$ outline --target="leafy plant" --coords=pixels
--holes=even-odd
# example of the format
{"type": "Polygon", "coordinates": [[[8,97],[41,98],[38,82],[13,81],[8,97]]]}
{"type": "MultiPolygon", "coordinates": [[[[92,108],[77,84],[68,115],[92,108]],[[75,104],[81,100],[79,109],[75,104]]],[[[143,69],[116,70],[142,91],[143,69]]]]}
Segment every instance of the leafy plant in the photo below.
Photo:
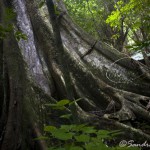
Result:
{"type": "Polygon", "coordinates": [[[16,18],[16,14],[12,8],[5,8],[4,21],[6,23],[8,23],[12,21],[12,20],[16,18]]]}
{"type": "Polygon", "coordinates": [[[5,8],[5,12],[3,18],[4,16],[3,20],[4,18],[3,22],[5,25],[5,26],[1,24],[0,25],[0,39],[2,39],[6,38],[7,35],[12,31],[13,31],[13,27],[12,20],[16,17],[16,13],[12,10],[14,9],[9,8],[5,8]]]}
{"type": "Polygon", "coordinates": [[[126,47],[133,51],[141,50],[147,48],[150,44],[150,23],[148,17],[149,19],[150,9],[150,2],[147,0],[142,0],[144,1],[138,0],[132,0],[128,1],[120,0],[114,5],[114,8],[115,10],[111,12],[111,13],[106,20],[106,24],[107,23],[113,28],[121,32],[121,29],[123,32],[126,27],[128,30],[128,35],[127,37],[129,45],[129,46],[126,47]],[[129,44],[131,43],[132,41],[132,44],[129,44]],[[125,28],[122,28],[123,27],[125,28]]]}
{"type": "Polygon", "coordinates": [[[0,39],[2,39],[6,38],[7,34],[8,36],[10,32],[14,31],[14,34],[17,40],[17,41],[21,41],[19,40],[22,39],[27,40],[27,36],[20,31],[16,31],[15,32],[14,27],[12,22],[14,18],[15,20],[16,14],[12,8],[6,8],[5,11],[4,18],[4,22],[6,25],[4,26],[0,24],[0,39]]]}
{"type": "Polygon", "coordinates": [[[24,35],[21,31],[17,31],[15,32],[15,36],[17,40],[18,41],[22,40],[20,39],[27,40],[27,37],[25,33],[24,35]]]}
{"type": "Polygon", "coordinates": [[[40,0],[39,7],[40,8],[42,8],[46,2],[46,0],[42,0],[41,2],[40,0]]]}
{"type": "Polygon", "coordinates": [[[66,106],[70,106],[76,102],[80,101],[82,99],[80,98],[76,100],[75,100],[71,102],[71,101],[67,99],[62,99],[64,100],[59,101],[55,104],[46,104],[44,105],[49,106],[53,109],[57,109],[62,110],[66,109],[66,106]]]}
{"type": "Polygon", "coordinates": [[[98,5],[98,1],[96,0],[64,0],[64,4],[65,3],[67,8],[70,15],[76,23],[86,31],[96,37],[98,36],[97,33],[96,28],[99,26],[100,20],[99,20],[102,14],[103,8],[99,7],[98,5]]]}
{"type": "Polygon", "coordinates": [[[0,26],[0,39],[4,39],[7,35],[7,34],[13,30],[13,26],[11,25],[7,25],[9,26],[5,27],[1,25],[0,26]]]}
{"type": "MultiPolygon", "coordinates": [[[[49,125],[44,127],[45,135],[35,139],[38,140],[47,140],[49,145],[49,146],[48,150],[101,150],[99,149],[106,150],[110,150],[108,149],[115,150],[120,150],[123,148],[117,147],[109,147],[104,143],[105,139],[112,139],[117,136],[121,134],[123,132],[120,130],[111,131],[105,130],[99,130],[94,127],[95,126],[90,126],[87,124],[64,124],[64,125],[57,126],[59,127],[49,125]]],[[[65,99],[58,102],[54,104],[46,104],[46,106],[50,106],[52,109],[57,110],[63,110],[65,109],[74,103],[82,99],[78,99],[72,102],[69,100],[65,99]]],[[[65,118],[70,119],[71,114],[68,114],[60,116],[61,118],[65,118]]],[[[137,150],[137,147],[136,149],[131,148],[131,150],[137,150]]]]}
{"type": "Polygon", "coordinates": [[[136,51],[140,50],[141,52],[141,50],[146,48],[150,46],[150,40],[146,40],[148,41],[135,41],[135,43],[131,45],[125,47],[132,51],[136,51]]]}

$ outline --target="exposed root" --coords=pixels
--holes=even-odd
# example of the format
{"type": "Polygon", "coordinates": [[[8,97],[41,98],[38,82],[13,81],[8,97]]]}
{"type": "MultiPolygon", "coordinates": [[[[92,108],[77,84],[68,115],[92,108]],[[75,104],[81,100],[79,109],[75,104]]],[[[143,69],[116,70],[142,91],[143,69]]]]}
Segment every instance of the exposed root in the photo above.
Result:
{"type": "MultiPolygon", "coordinates": [[[[146,121],[147,119],[150,120],[150,111],[149,113],[146,109],[146,106],[143,106],[140,101],[140,100],[147,101],[149,100],[149,97],[143,96],[136,94],[124,91],[122,91],[116,90],[116,93],[111,92],[113,99],[114,97],[114,101],[120,101],[122,107],[121,108],[119,111],[106,115],[110,118],[113,118],[118,120],[120,121],[131,120],[135,120],[136,117],[143,116],[143,117],[146,121]]],[[[110,87],[112,91],[114,90],[114,89],[110,87]]]]}
{"type": "Polygon", "coordinates": [[[108,114],[108,117],[116,120],[117,118],[118,121],[122,121],[133,120],[135,119],[135,116],[133,112],[127,107],[123,106],[120,111],[110,114],[108,114]]]}
{"type": "MultiPolygon", "coordinates": [[[[35,133],[33,133],[36,139],[37,138],[39,137],[42,136],[41,132],[36,123],[34,123],[32,124],[33,132],[35,133]]],[[[41,150],[47,150],[47,146],[45,141],[43,140],[39,140],[35,141],[38,143],[38,149],[41,150]]]]}
{"type": "MultiPolygon", "coordinates": [[[[63,20],[62,24],[60,24],[62,37],[64,44],[65,49],[64,52],[65,57],[60,55],[60,60],[62,56],[67,59],[67,65],[68,69],[67,74],[69,77],[71,73],[71,80],[73,88],[69,88],[74,90],[73,97],[74,99],[79,97],[84,98],[84,100],[75,104],[77,113],[80,120],[85,120],[83,121],[92,120],[94,118],[92,114],[85,112],[97,109],[96,107],[101,110],[106,109],[108,104],[112,99],[117,107],[117,111],[111,114],[107,114],[107,117],[119,120],[120,121],[128,121],[133,120],[138,117],[142,117],[146,120],[150,120],[150,115],[146,108],[149,101],[149,86],[146,79],[137,80],[137,76],[142,73],[142,76],[146,75],[148,79],[147,71],[141,67],[141,73],[138,69],[137,73],[135,70],[139,68],[138,64],[134,65],[130,59],[124,59],[121,55],[114,51],[108,46],[103,43],[99,42],[95,44],[93,49],[94,53],[100,55],[97,57],[92,57],[91,53],[83,60],[81,60],[78,54],[84,53],[87,49],[91,45],[88,39],[79,34],[77,27],[72,26],[72,22],[67,21],[63,20]],[[122,78],[116,77],[119,82],[123,77],[123,82],[119,83],[112,83],[107,79],[105,67],[107,69],[113,74],[117,70],[122,76],[122,78]],[[96,59],[95,63],[99,62],[99,65],[92,65],[92,61],[96,59]],[[129,77],[131,77],[131,81],[127,83],[124,81],[129,81],[129,77]],[[136,68],[134,71],[133,64],[136,68]],[[118,62],[116,61],[122,59],[118,62]],[[143,102],[147,104],[143,104],[143,102]],[[118,112],[118,108],[120,109],[118,112]]],[[[36,15],[39,13],[30,13],[31,19],[37,35],[38,35],[38,41],[42,46],[43,52],[48,59],[52,58],[47,56],[54,54],[54,48],[52,51],[53,41],[48,37],[52,36],[52,32],[48,27],[48,22],[46,26],[43,19],[36,15]],[[40,18],[39,20],[36,18],[40,18]]],[[[48,65],[51,65],[51,69],[52,68],[50,73],[55,81],[57,93],[59,97],[67,98],[67,88],[66,86],[68,81],[66,81],[64,73],[59,65],[64,62],[62,60],[60,64],[55,61],[56,64],[50,64],[50,63],[54,63],[52,59],[48,65]]],[[[143,132],[114,121],[118,126],[125,128],[144,136],[150,140],[149,136],[144,134],[143,132]]],[[[56,53],[55,55],[56,59],[57,57],[56,53]]],[[[33,8],[32,4],[30,7],[33,8]]],[[[47,59],[44,57],[45,61],[47,59]]]]}
{"type": "Polygon", "coordinates": [[[150,136],[142,131],[138,129],[132,127],[124,124],[117,121],[113,121],[109,119],[107,115],[104,115],[104,118],[113,122],[117,127],[122,128],[126,130],[130,130],[129,131],[134,133],[138,135],[144,139],[150,140],[150,136]]]}

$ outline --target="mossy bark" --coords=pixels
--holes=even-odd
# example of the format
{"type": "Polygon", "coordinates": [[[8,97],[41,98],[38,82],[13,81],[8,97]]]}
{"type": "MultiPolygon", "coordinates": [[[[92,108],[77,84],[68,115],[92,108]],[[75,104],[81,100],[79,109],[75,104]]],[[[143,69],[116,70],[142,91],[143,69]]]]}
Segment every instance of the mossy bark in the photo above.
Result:
{"type": "MultiPolygon", "coordinates": [[[[15,36],[15,30],[11,30],[4,39],[0,41],[0,63],[1,69],[0,67],[0,72],[3,76],[0,77],[0,88],[1,86],[0,103],[1,110],[0,117],[0,150],[16,150],[20,149],[24,150],[29,149],[44,149],[44,142],[38,141],[40,142],[34,141],[33,142],[33,138],[39,136],[41,133],[40,129],[41,129],[40,125],[43,125],[42,121],[44,121],[44,118],[41,118],[42,109],[38,109],[41,108],[39,100],[38,95],[32,88],[31,81],[27,78],[26,69],[26,65],[23,58],[22,54],[15,36]]],[[[1,0],[0,5],[0,10],[3,11],[2,14],[5,14],[5,9],[7,8],[11,9],[13,8],[10,1],[4,3],[3,4],[1,0]]],[[[16,28],[16,19],[10,20],[9,24],[13,24],[14,28],[16,28]]],[[[7,26],[7,24],[3,22],[3,25],[7,26]]]]}
{"type": "Polygon", "coordinates": [[[75,99],[81,97],[85,99],[78,103],[80,107],[80,115],[82,110],[86,111],[97,110],[105,110],[108,104],[113,100],[119,111],[108,115],[110,118],[114,118],[120,121],[130,120],[134,119],[140,115],[144,117],[146,121],[149,117],[149,113],[146,108],[141,102],[142,101],[148,104],[149,96],[150,96],[149,89],[150,87],[148,83],[149,79],[145,73],[141,70],[141,66],[138,62],[134,61],[129,57],[113,49],[108,45],[98,40],[95,45],[92,52],[83,58],[82,57],[92,46],[95,41],[93,38],[88,35],[72,22],[64,8],[62,0],[55,4],[60,12],[64,14],[60,17],[61,16],[56,16],[59,26],[62,40],[64,48],[63,56],[66,60],[60,64],[58,62],[54,62],[51,58],[56,56],[58,60],[57,54],[57,50],[52,48],[56,46],[55,45],[56,39],[52,38],[54,32],[52,23],[52,19],[49,23],[48,16],[49,16],[45,6],[41,9],[38,9],[38,5],[35,5],[27,0],[27,6],[28,10],[37,39],[37,43],[41,46],[41,50],[46,61],[50,63],[49,67],[52,66],[53,70],[49,73],[53,74],[53,76],[59,98],[64,98],[66,89],[64,85],[67,81],[63,78],[63,72],[59,73],[59,65],[66,65],[72,82],[73,88],[73,95],[75,99]],[[55,50],[56,55],[53,55],[55,50]],[[140,110],[141,114],[137,111],[140,110]]]}
{"type": "MultiPolygon", "coordinates": [[[[40,130],[39,130],[43,123],[50,123],[45,112],[47,110],[44,105],[47,102],[53,103],[57,100],[67,98],[73,100],[79,98],[83,99],[77,103],[75,103],[76,109],[72,108],[78,115],[79,120],[94,122],[99,122],[103,120],[109,125],[112,124],[119,127],[129,129],[139,135],[143,135],[145,138],[150,139],[148,135],[143,132],[139,132],[120,122],[129,122],[138,119],[139,117],[144,119],[145,121],[150,120],[150,113],[146,110],[146,106],[149,100],[150,92],[149,79],[145,73],[143,75],[143,70],[146,71],[144,67],[141,68],[138,62],[134,62],[131,58],[113,49],[108,45],[98,40],[88,55],[81,57],[92,47],[95,42],[93,38],[88,35],[72,22],[67,13],[61,0],[55,5],[58,6],[58,10],[63,14],[61,17],[56,15],[53,8],[49,13],[46,6],[39,9],[37,0],[26,0],[27,11],[31,21],[36,43],[38,53],[40,58],[44,60],[48,70],[49,79],[51,84],[51,92],[48,96],[38,86],[31,82],[33,80],[27,79],[26,69],[21,52],[19,48],[13,32],[5,39],[3,49],[8,72],[9,90],[8,103],[4,106],[8,108],[8,114],[6,117],[3,127],[3,131],[1,146],[2,150],[9,150],[26,149],[26,143],[28,143],[30,149],[45,149],[45,143],[39,142],[40,146],[36,147],[34,142],[30,142],[32,138],[41,135],[40,130]],[[99,116],[92,113],[96,110],[101,113],[99,116]],[[113,106],[108,105],[113,103],[113,106]]],[[[47,1],[48,4],[53,1],[47,1]]]]}

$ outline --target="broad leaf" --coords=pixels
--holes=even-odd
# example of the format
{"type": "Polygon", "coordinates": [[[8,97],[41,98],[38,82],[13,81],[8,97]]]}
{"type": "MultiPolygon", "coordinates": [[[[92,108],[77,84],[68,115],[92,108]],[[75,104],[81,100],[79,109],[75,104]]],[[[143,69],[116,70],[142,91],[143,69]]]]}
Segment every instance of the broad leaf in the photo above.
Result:
{"type": "Polygon", "coordinates": [[[84,135],[75,136],[76,141],[79,142],[89,142],[90,138],[90,136],[83,134],[84,135]]]}
{"type": "Polygon", "coordinates": [[[60,118],[71,119],[69,118],[73,115],[71,114],[68,114],[60,116],[60,118]]]}
{"type": "Polygon", "coordinates": [[[58,129],[54,126],[45,126],[44,129],[44,131],[50,132],[58,129]]]}
{"type": "Polygon", "coordinates": [[[75,134],[74,133],[66,132],[67,131],[62,129],[58,129],[56,130],[55,130],[51,132],[53,137],[55,137],[57,139],[62,140],[66,140],[64,141],[71,139],[73,138],[71,137],[75,134]]]}
{"type": "Polygon", "coordinates": [[[55,105],[60,106],[64,106],[70,103],[70,100],[65,99],[63,100],[62,100],[56,103],[58,104],[55,105]]]}
{"type": "Polygon", "coordinates": [[[83,129],[82,127],[82,132],[85,133],[96,133],[96,129],[93,128],[95,127],[84,127],[83,129]]]}
{"type": "Polygon", "coordinates": [[[68,150],[83,150],[83,148],[78,146],[73,146],[75,147],[72,147],[68,150]]]}

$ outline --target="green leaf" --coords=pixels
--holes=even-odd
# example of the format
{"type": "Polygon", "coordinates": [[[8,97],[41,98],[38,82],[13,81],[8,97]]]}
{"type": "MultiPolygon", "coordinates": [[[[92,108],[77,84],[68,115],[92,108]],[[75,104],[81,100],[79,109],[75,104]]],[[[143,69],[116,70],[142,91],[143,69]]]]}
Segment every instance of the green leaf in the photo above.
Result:
{"type": "Polygon", "coordinates": [[[75,136],[75,138],[77,142],[89,142],[90,138],[90,136],[85,134],[81,134],[83,135],[75,136]]]}
{"type": "Polygon", "coordinates": [[[44,136],[40,136],[36,138],[33,139],[36,140],[48,140],[50,138],[45,136],[44,136]]]}
{"type": "Polygon", "coordinates": [[[97,143],[92,142],[85,145],[86,150],[110,150],[110,148],[109,147],[105,147],[107,146],[101,142],[97,143]]]}
{"type": "Polygon", "coordinates": [[[42,0],[39,4],[39,8],[42,8],[44,6],[45,2],[45,0],[43,2],[42,0]]]}
{"type": "Polygon", "coordinates": [[[44,129],[44,131],[49,132],[51,132],[58,129],[54,126],[45,126],[44,129]]]}
{"type": "Polygon", "coordinates": [[[61,148],[51,147],[46,150],[67,150],[65,148],[61,148]]]}
{"type": "Polygon", "coordinates": [[[52,108],[52,109],[59,110],[64,110],[67,109],[63,106],[57,106],[57,104],[46,104],[44,105],[52,108]]]}
{"type": "Polygon", "coordinates": [[[5,17],[4,18],[6,22],[10,22],[12,20],[16,17],[16,14],[12,8],[6,8],[5,11],[5,17]]]}
{"type": "Polygon", "coordinates": [[[110,132],[111,131],[103,130],[99,130],[97,133],[97,138],[102,139],[106,138],[110,138],[110,134],[109,136],[110,132]]]}
{"type": "Polygon", "coordinates": [[[57,107],[61,107],[66,105],[69,104],[70,101],[68,100],[64,100],[66,99],[59,101],[55,104],[44,104],[47,106],[57,107]]]}
{"type": "Polygon", "coordinates": [[[123,133],[125,133],[123,131],[119,130],[113,130],[115,131],[111,131],[109,134],[110,136],[115,137],[122,134],[123,133]]]}
{"type": "Polygon", "coordinates": [[[50,133],[52,133],[52,137],[53,136],[58,139],[66,141],[67,140],[69,140],[73,138],[71,137],[75,134],[73,133],[68,133],[64,130],[60,129],[58,129],[56,130],[50,133]]]}
{"type": "Polygon", "coordinates": [[[75,147],[72,147],[68,150],[83,150],[83,148],[78,146],[73,146],[75,147]]]}
{"type": "Polygon", "coordinates": [[[73,125],[61,125],[60,129],[62,129],[66,131],[67,131],[71,130],[72,126],[73,125]]]}
{"type": "Polygon", "coordinates": [[[53,107],[51,108],[58,110],[56,109],[61,110],[67,109],[65,107],[65,105],[66,105],[70,103],[70,101],[66,99],[59,101],[55,104],[44,104],[47,106],[53,107]]]}
{"type": "Polygon", "coordinates": [[[55,105],[60,106],[64,106],[70,103],[70,100],[65,99],[63,100],[62,100],[56,103],[58,104],[55,105]]]}
{"type": "Polygon", "coordinates": [[[80,99],[77,99],[69,103],[69,106],[75,103],[76,102],[80,101],[82,98],[78,98],[80,99]]]}
{"type": "Polygon", "coordinates": [[[71,114],[68,114],[60,116],[60,118],[71,119],[69,118],[73,115],[71,114]]]}
{"type": "Polygon", "coordinates": [[[0,26],[0,39],[3,39],[7,36],[9,32],[13,31],[13,25],[12,24],[8,24],[8,26],[4,27],[1,25],[0,26]]]}
{"type": "Polygon", "coordinates": [[[111,133],[111,131],[105,130],[99,130],[97,134],[106,135],[110,133],[111,133]]]}
{"type": "Polygon", "coordinates": [[[61,110],[65,110],[67,108],[63,106],[55,106],[51,108],[54,108],[52,109],[61,110]]]}
{"type": "Polygon", "coordinates": [[[85,133],[96,133],[97,132],[95,128],[94,130],[94,127],[84,127],[83,129],[82,127],[82,132],[85,133]]]}
{"type": "Polygon", "coordinates": [[[112,150],[140,150],[140,148],[136,147],[122,147],[116,146],[118,147],[113,147],[112,150]]]}
{"type": "Polygon", "coordinates": [[[27,40],[27,38],[26,34],[25,34],[20,31],[16,31],[15,34],[15,36],[18,41],[22,39],[27,40]]]}
{"type": "Polygon", "coordinates": [[[82,129],[87,125],[85,124],[80,124],[78,125],[72,125],[72,129],[70,130],[74,131],[79,132],[77,131],[82,131],[82,129]]]}

